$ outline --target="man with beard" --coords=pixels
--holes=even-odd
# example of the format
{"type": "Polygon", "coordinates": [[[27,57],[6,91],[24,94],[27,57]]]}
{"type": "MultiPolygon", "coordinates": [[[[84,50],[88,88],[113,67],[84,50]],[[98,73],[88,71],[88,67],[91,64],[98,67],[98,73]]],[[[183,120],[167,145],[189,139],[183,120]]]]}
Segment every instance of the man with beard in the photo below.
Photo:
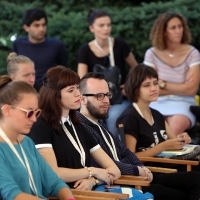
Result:
{"type": "MultiPolygon", "coordinates": [[[[81,100],[81,108],[79,113],[77,110],[77,114],[80,121],[84,126],[88,132],[92,134],[105,152],[111,157],[120,170],[122,175],[131,175],[142,176],[151,181],[151,185],[148,187],[143,187],[143,192],[149,192],[153,194],[155,200],[160,199],[164,200],[173,199],[179,200],[188,199],[192,200],[199,199],[200,195],[200,184],[199,180],[200,172],[182,172],[167,174],[159,174],[151,173],[130,150],[123,145],[118,138],[113,136],[108,130],[105,124],[100,120],[108,118],[108,112],[110,105],[109,99],[112,99],[112,94],[109,90],[108,85],[104,78],[104,74],[91,72],[87,74],[81,79],[80,86],[80,91],[82,95],[81,100]]],[[[92,165],[99,168],[99,165],[92,159],[92,165]]]]}
{"type": "Polygon", "coordinates": [[[67,66],[67,56],[65,48],[63,43],[59,40],[51,38],[46,38],[47,24],[47,17],[45,11],[40,9],[34,8],[26,11],[23,16],[23,26],[24,30],[28,33],[28,37],[23,37],[19,38],[13,42],[13,46],[12,50],[19,55],[23,55],[29,57],[33,61],[35,65],[36,75],[36,86],[40,88],[42,84],[42,78],[46,71],[50,68],[59,65],[67,66]]]}

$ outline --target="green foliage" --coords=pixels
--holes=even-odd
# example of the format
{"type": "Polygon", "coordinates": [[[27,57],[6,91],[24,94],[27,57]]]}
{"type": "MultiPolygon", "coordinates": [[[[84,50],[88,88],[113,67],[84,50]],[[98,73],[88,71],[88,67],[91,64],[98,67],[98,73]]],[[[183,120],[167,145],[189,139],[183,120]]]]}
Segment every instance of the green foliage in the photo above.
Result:
{"type": "MultiPolygon", "coordinates": [[[[141,1],[137,1],[137,7],[132,1],[112,0],[108,1],[102,0],[95,1],[91,0],[86,1],[84,0],[56,0],[40,1],[30,1],[22,2],[18,0],[16,5],[16,1],[5,2],[3,1],[0,2],[1,11],[0,16],[0,46],[11,48],[10,36],[16,33],[20,36],[22,35],[26,35],[22,28],[22,21],[21,23],[22,14],[25,10],[34,7],[41,7],[45,9],[48,15],[48,37],[53,37],[61,39],[67,48],[69,60],[69,66],[75,70],[76,70],[77,64],[76,59],[78,51],[81,45],[90,41],[94,37],[88,30],[87,18],[88,10],[91,8],[99,8],[107,10],[112,17],[112,36],[123,38],[130,46],[136,58],[139,62],[143,61],[145,50],[151,46],[151,45],[148,39],[150,30],[154,20],[155,20],[160,13],[170,10],[182,13],[187,19],[193,38],[192,44],[198,48],[200,44],[198,36],[200,32],[199,20],[200,18],[200,0],[189,0],[159,1],[148,3],[141,3],[141,1]]],[[[6,65],[6,57],[9,50],[0,50],[0,74],[5,73],[6,65]]]]}

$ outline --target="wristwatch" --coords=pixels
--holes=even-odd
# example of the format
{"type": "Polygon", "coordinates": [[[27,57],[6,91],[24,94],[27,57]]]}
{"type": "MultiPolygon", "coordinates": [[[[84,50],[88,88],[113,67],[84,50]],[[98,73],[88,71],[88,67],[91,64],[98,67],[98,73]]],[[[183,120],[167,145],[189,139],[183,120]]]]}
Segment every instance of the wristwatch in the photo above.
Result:
{"type": "Polygon", "coordinates": [[[159,87],[162,89],[164,89],[166,85],[166,82],[165,81],[161,81],[159,84],[159,87]]]}

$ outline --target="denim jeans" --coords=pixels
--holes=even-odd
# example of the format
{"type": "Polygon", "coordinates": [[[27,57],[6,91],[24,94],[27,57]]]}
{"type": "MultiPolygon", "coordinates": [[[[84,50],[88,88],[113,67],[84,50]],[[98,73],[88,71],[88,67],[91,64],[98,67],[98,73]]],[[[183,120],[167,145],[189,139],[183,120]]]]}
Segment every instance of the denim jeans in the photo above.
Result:
{"type": "Polygon", "coordinates": [[[118,130],[116,126],[116,122],[118,118],[122,113],[131,103],[131,102],[126,99],[123,99],[122,103],[120,104],[111,105],[110,109],[109,110],[109,115],[108,119],[105,120],[107,126],[109,131],[115,136],[118,136],[118,130]]]}

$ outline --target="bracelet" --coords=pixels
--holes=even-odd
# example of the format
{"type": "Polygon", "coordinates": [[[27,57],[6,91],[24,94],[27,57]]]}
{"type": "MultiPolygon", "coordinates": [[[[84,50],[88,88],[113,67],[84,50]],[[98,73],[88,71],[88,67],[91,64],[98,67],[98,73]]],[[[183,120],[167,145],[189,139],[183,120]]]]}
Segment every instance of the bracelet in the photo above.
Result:
{"type": "Polygon", "coordinates": [[[91,168],[85,167],[88,171],[89,173],[88,179],[90,179],[92,177],[92,173],[90,169],[91,168]]]}

